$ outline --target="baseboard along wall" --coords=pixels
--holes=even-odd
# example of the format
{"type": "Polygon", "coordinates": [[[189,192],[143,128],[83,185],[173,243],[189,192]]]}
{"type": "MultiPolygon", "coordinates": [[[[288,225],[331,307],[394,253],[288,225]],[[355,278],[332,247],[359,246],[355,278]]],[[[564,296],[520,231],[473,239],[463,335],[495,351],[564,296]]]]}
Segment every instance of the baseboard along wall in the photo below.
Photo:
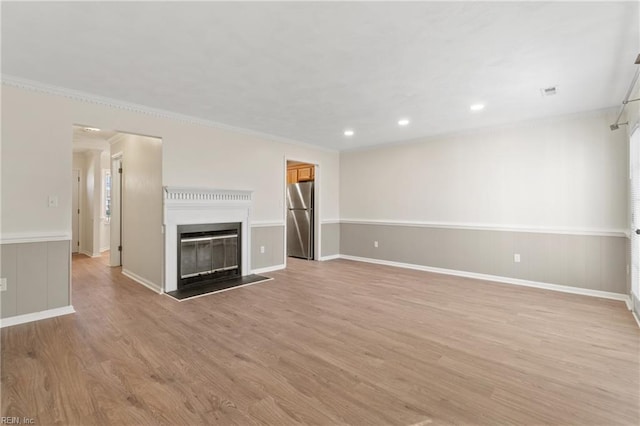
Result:
{"type": "Polygon", "coordinates": [[[136,282],[140,284],[157,293],[162,294],[163,290],[161,287],[154,283],[130,271],[123,268],[122,270],[122,274],[136,282]]]}
{"type": "Polygon", "coordinates": [[[494,282],[537,288],[561,292],[602,298],[623,301],[628,308],[630,304],[629,296],[625,294],[579,288],[548,283],[531,281],[498,276],[446,269],[383,260],[345,255],[340,255],[339,258],[342,259],[370,263],[403,268],[456,276],[494,282]]]}
{"type": "Polygon", "coordinates": [[[261,274],[275,271],[285,269],[286,265],[284,264],[280,264],[278,265],[271,266],[265,267],[252,269],[251,273],[254,274],[261,274]]]}
{"type": "Polygon", "coordinates": [[[0,328],[8,327],[25,323],[42,320],[75,313],[74,306],[70,305],[68,306],[42,311],[21,315],[0,319],[0,328]]]}

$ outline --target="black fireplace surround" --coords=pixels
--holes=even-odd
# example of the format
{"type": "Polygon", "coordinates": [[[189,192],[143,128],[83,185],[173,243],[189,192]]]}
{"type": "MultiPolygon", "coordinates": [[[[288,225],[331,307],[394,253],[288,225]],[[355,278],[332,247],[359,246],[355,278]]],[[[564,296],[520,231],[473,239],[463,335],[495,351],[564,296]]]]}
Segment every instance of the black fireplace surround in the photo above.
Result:
{"type": "Polygon", "coordinates": [[[177,225],[178,240],[177,245],[177,290],[183,290],[216,282],[228,280],[242,276],[241,222],[237,223],[226,223],[183,225],[177,225]]]}

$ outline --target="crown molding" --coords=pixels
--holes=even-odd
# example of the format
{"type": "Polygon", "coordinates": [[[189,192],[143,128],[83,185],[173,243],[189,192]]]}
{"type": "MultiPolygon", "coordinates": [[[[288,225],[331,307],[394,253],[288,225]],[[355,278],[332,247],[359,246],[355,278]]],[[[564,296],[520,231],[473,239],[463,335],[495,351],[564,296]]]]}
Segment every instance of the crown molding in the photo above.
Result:
{"type": "Polygon", "coordinates": [[[158,118],[167,119],[190,124],[230,131],[271,141],[305,147],[326,152],[334,153],[339,151],[279,136],[225,124],[206,119],[191,116],[156,108],[115,99],[67,88],[39,82],[5,74],[1,74],[0,78],[3,85],[36,92],[63,97],[69,99],[147,115],[158,118]]]}
{"type": "Polygon", "coordinates": [[[517,130],[525,126],[529,126],[551,124],[582,117],[594,117],[617,111],[615,107],[605,107],[596,109],[566,113],[557,115],[539,117],[517,120],[513,122],[489,124],[479,127],[460,130],[449,131],[402,140],[372,145],[366,145],[342,149],[340,152],[348,153],[362,151],[372,151],[380,149],[392,148],[400,146],[407,146],[437,141],[481,135],[485,136],[494,134],[496,131],[513,130],[517,130]]]}

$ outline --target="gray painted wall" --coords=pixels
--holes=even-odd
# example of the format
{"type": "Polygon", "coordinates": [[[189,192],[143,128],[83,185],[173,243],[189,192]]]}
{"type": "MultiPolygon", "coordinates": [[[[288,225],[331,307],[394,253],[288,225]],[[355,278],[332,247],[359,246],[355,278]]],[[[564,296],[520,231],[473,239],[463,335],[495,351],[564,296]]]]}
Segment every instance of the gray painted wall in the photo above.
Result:
{"type": "Polygon", "coordinates": [[[627,294],[626,259],[627,241],[625,237],[603,236],[587,236],[523,232],[436,228],[412,226],[342,223],[340,230],[340,254],[433,267],[535,281],[541,282],[623,294],[627,294]],[[514,263],[514,253],[521,254],[521,263],[514,263]],[[379,247],[374,249],[374,241],[378,241],[379,247]]]}
{"type": "MultiPolygon", "coordinates": [[[[284,226],[280,225],[274,226],[255,226],[251,227],[251,268],[256,269],[282,265],[284,264],[284,226]],[[265,246],[265,253],[260,253],[260,246],[265,246]]],[[[321,224],[321,253],[323,257],[337,255],[340,253],[340,223],[321,224]]]]}
{"type": "Polygon", "coordinates": [[[251,227],[251,268],[256,269],[280,265],[284,264],[284,226],[256,227],[251,227]],[[260,246],[264,246],[266,252],[260,253],[260,246]]]}
{"type": "Polygon", "coordinates": [[[332,256],[340,254],[340,223],[327,223],[321,225],[321,253],[322,257],[332,256]]]}
{"type": "Polygon", "coordinates": [[[69,283],[70,241],[53,241],[47,242],[6,244],[1,245],[0,264],[3,278],[7,278],[7,291],[0,293],[1,318],[32,313],[66,306],[70,305],[69,283]]]}

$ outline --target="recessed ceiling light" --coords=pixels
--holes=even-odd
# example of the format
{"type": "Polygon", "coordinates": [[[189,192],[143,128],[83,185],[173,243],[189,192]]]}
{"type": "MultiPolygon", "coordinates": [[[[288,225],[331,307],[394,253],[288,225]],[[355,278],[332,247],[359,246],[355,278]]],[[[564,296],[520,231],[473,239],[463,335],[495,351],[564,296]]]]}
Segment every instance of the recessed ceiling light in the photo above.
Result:
{"type": "Polygon", "coordinates": [[[344,131],[344,135],[349,137],[354,135],[354,131],[350,129],[348,129],[344,131]]]}
{"type": "Polygon", "coordinates": [[[470,106],[470,110],[473,111],[480,111],[484,109],[485,107],[485,105],[483,104],[474,104],[470,106]]]}
{"type": "Polygon", "coordinates": [[[102,130],[98,128],[89,127],[85,127],[83,130],[87,132],[98,132],[102,130]]]}
{"type": "Polygon", "coordinates": [[[401,126],[407,126],[410,122],[410,120],[408,119],[401,119],[398,121],[398,125],[401,126]]]}

